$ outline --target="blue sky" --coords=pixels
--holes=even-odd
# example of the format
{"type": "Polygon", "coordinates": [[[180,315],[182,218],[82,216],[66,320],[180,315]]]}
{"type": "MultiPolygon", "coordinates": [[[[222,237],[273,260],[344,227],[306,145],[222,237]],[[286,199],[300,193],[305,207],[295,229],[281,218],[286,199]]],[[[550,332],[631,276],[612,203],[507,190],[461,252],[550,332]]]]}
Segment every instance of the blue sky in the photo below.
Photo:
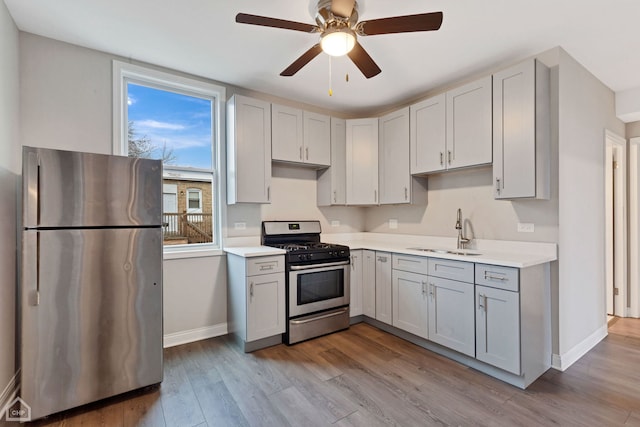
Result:
{"type": "Polygon", "coordinates": [[[210,100],[128,83],[128,120],[133,122],[136,137],[140,138],[146,136],[158,149],[156,157],[160,157],[164,142],[168,149],[172,149],[176,159],[171,165],[210,169],[212,165],[211,142],[212,116],[211,112],[212,104],[210,100]]]}

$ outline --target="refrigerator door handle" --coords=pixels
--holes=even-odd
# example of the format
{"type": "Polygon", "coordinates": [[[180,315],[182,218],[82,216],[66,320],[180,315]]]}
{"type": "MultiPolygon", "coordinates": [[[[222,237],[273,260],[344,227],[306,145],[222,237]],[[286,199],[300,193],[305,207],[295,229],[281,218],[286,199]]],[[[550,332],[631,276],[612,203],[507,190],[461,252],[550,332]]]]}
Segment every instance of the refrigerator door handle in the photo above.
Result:
{"type": "Polygon", "coordinates": [[[23,184],[24,210],[24,222],[23,226],[26,228],[32,228],[40,225],[40,210],[41,172],[41,167],[39,157],[36,152],[28,152],[24,164],[24,180],[23,184]]]}
{"type": "Polygon", "coordinates": [[[40,266],[41,262],[40,258],[41,250],[40,238],[41,236],[39,231],[36,238],[36,270],[35,274],[36,284],[36,290],[34,306],[39,306],[40,302],[40,266]]]}

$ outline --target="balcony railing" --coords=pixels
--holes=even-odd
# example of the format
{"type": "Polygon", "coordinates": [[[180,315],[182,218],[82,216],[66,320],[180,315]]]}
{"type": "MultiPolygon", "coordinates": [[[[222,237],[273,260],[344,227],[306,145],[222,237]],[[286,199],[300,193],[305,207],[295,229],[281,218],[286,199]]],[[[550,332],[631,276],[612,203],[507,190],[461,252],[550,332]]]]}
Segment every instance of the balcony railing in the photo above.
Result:
{"type": "Polygon", "coordinates": [[[212,213],[163,213],[164,244],[208,243],[213,242],[212,217],[212,213]]]}

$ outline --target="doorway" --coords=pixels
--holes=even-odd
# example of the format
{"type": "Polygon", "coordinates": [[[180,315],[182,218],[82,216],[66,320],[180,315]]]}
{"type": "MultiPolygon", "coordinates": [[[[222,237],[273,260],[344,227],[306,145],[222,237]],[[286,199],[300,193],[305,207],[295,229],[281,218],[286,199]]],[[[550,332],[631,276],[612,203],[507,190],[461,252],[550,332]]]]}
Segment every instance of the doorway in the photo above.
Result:
{"type": "Polygon", "coordinates": [[[626,181],[627,171],[626,140],[610,131],[605,132],[605,206],[606,254],[605,258],[606,266],[606,307],[607,315],[622,317],[627,317],[627,295],[628,291],[627,270],[627,188],[626,181]]]}

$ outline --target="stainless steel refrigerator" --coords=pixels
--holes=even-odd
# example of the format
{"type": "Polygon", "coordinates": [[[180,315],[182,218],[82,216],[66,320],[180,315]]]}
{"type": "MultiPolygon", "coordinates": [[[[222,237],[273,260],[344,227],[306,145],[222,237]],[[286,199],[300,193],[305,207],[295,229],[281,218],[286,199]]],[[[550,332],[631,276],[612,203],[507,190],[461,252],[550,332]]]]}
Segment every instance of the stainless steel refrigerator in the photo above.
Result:
{"type": "Polygon", "coordinates": [[[128,391],[162,382],[163,377],[162,276],[162,166],[161,161],[65,151],[23,147],[23,198],[20,289],[18,296],[21,383],[20,396],[31,408],[31,415],[34,419],[128,391]]]}

